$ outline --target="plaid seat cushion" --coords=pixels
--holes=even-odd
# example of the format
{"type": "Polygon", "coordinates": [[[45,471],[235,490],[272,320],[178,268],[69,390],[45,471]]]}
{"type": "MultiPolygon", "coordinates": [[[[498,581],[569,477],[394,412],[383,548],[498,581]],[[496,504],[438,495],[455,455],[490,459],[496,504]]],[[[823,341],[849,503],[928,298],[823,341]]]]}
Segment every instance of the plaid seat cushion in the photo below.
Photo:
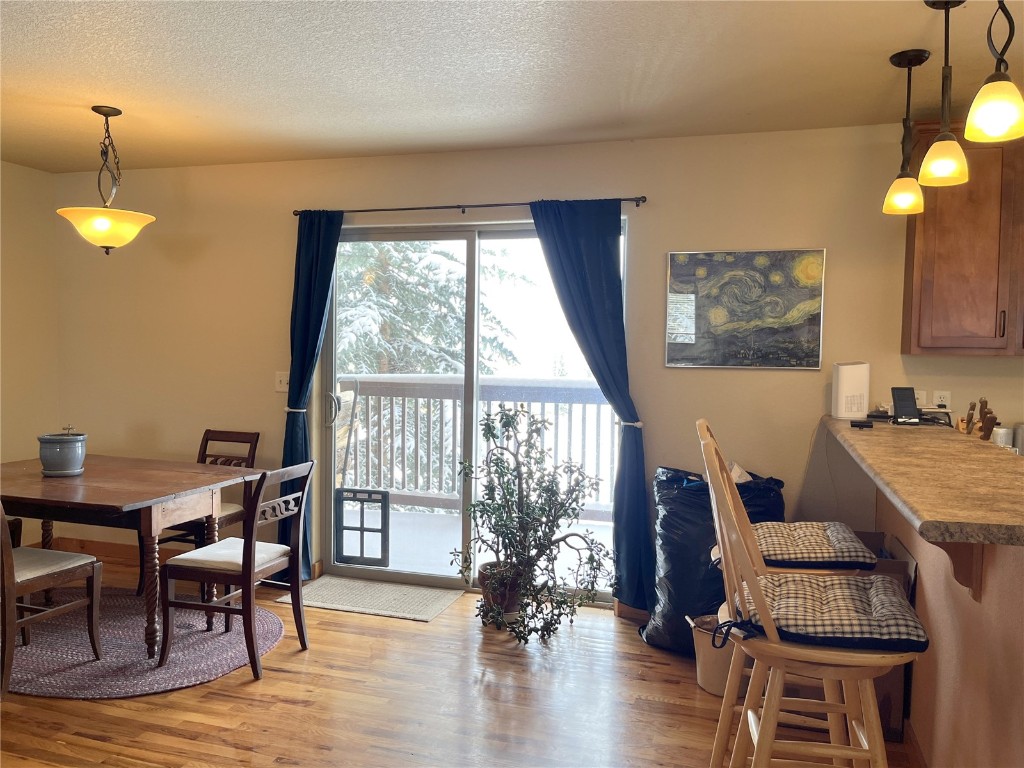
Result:
{"type": "MultiPolygon", "coordinates": [[[[902,586],[893,578],[884,575],[852,576],[777,573],[759,577],[758,581],[781,638],[796,642],[845,648],[901,652],[926,650],[929,639],[914,610],[906,599],[902,586]]],[[[745,586],[746,614],[756,629],[762,632],[760,619],[745,586]]]]}
{"type": "Polygon", "coordinates": [[[836,522],[764,522],[753,525],[758,547],[766,564],[775,567],[824,568],[862,570],[874,569],[877,558],[861,541],[847,524],[836,522]]]}

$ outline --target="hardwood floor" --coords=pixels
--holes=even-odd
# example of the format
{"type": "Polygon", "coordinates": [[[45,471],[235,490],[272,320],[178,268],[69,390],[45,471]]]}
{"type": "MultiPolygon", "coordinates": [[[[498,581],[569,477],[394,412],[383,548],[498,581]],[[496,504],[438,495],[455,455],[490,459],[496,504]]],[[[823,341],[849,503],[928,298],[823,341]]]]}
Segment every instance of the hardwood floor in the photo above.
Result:
{"type": "MultiPolygon", "coordinates": [[[[551,641],[518,646],[504,633],[481,626],[473,614],[476,596],[468,593],[432,622],[424,623],[308,608],[310,651],[300,652],[288,606],[272,602],[281,593],[265,590],[260,604],[281,616],[287,630],[280,644],[263,657],[264,679],[254,682],[247,666],[210,683],[169,693],[122,700],[80,701],[9,695],[0,706],[0,764],[5,768],[27,766],[204,767],[241,766],[706,766],[720,701],[696,686],[694,661],[646,646],[634,625],[599,609],[586,609],[573,626],[563,626],[551,641]]],[[[111,562],[105,566],[105,584],[134,588],[135,568],[111,562]]],[[[889,745],[891,766],[913,766],[903,745],[889,745]]],[[[233,641],[243,643],[239,626],[233,641]]]]}

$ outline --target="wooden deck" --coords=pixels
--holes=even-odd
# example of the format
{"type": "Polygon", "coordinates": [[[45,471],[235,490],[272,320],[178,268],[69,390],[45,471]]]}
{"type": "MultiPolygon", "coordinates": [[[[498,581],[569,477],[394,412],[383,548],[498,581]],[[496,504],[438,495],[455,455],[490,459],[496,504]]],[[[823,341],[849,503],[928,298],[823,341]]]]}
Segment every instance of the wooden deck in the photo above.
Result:
{"type": "MultiPolygon", "coordinates": [[[[266,590],[260,603],[282,617],[287,632],[279,645],[264,657],[264,679],[255,682],[246,666],[207,685],[141,698],[89,702],[10,695],[0,706],[0,763],[6,768],[26,766],[207,767],[244,766],[589,766],[706,766],[720,700],[698,689],[693,661],[649,647],[639,637],[635,626],[606,610],[586,609],[573,626],[564,626],[546,646],[534,642],[520,647],[502,632],[482,627],[474,616],[475,595],[467,594],[430,624],[307,608],[311,649],[300,652],[288,606],[272,602],[280,593],[266,590]]],[[[107,562],[105,583],[133,588],[136,577],[134,564],[107,562]]],[[[890,765],[915,767],[903,745],[890,745],[890,765]]]]}

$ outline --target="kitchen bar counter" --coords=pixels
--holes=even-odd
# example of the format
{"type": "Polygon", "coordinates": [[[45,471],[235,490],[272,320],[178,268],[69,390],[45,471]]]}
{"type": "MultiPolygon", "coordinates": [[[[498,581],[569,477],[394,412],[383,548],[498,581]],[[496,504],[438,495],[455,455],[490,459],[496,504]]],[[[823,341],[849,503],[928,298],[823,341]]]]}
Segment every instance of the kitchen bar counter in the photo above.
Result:
{"type": "Polygon", "coordinates": [[[924,540],[935,543],[968,543],[1024,546],[1024,458],[1004,448],[946,427],[930,425],[898,426],[876,421],[872,429],[855,429],[848,421],[825,416],[822,422],[924,540]]]}
{"type": "MultiPolygon", "coordinates": [[[[870,430],[856,430],[846,421],[824,417],[820,426],[829,442],[834,438],[875,486],[874,529],[898,540],[917,573],[913,598],[916,611],[929,634],[930,646],[913,664],[908,725],[903,733],[928,768],[988,768],[1021,766],[1024,747],[1024,655],[1020,652],[1024,626],[1020,592],[1024,579],[1024,458],[989,442],[941,426],[897,426],[877,422],[870,430]]],[[[843,467],[836,463],[834,479],[843,476],[843,467]]]]}

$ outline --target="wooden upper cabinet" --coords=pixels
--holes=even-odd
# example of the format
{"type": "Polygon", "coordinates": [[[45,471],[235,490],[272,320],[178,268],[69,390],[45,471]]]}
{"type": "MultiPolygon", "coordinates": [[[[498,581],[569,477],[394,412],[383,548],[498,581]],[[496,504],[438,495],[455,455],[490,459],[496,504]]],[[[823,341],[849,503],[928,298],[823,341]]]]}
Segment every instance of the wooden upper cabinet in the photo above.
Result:
{"type": "MultiPolygon", "coordinates": [[[[925,211],[908,219],[902,345],[903,354],[1007,355],[1024,354],[1024,139],[1002,144],[973,144],[960,138],[969,166],[970,180],[965,184],[948,187],[925,187],[925,211]]],[[[938,123],[916,124],[912,169],[917,167],[939,129],[938,123]]],[[[960,126],[953,129],[961,137],[960,126]]]]}

